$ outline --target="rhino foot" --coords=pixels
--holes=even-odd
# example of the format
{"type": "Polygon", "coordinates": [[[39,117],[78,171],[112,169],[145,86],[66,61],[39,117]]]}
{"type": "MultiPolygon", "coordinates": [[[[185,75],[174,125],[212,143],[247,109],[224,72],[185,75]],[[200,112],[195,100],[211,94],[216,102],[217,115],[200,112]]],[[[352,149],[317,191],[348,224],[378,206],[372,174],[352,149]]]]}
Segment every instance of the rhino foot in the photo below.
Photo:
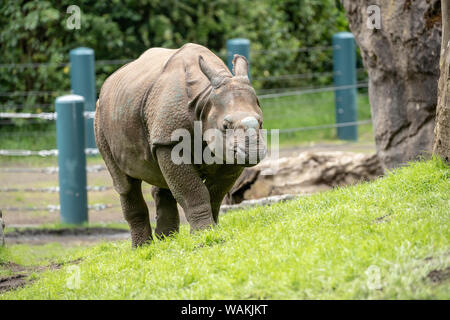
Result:
{"type": "Polygon", "coordinates": [[[131,234],[132,246],[134,248],[139,247],[152,242],[152,234],[151,230],[150,225],[146,228],[137,228],[136,226],[132,226],[130,225],[131,234]]]}
{"type": "Polygon", "coordinates": [[[211,218],[199,221],[193,222],[190,223],[191,229],[191,234],[192,234],[199,231],[212,229],[214,227],[217,225],[215,221],[211,218]]]}

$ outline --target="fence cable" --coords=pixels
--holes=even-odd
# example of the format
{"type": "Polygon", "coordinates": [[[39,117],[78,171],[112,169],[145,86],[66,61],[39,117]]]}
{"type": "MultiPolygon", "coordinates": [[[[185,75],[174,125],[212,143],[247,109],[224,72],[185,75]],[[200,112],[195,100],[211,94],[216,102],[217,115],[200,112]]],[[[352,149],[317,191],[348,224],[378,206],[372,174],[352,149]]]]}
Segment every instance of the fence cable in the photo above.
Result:
{"type": "MultiPolygon", "coordinates": [[[[278,130],[279,133],[289,133],[299,131],[304,131],[324,129],[331,128],[336,128],[359,125],[371,124],[373,120],[360,120],[362,121],[349,122],[333,124],[329,124],[314,126],[283,129],[278,130]]],[[[58,149],[46,150],[35,151],[27,150],[10,150],[0,149],[0,156],[32,156],[36,155],[44,157],[49,156],[58,156],[58,149]]],[[[86,155],[99,155],[99,150],[95,148],[86,148],[85,151],[86,155]]]]}
{"type": "Polygon", "coordinates": [[[0,104],[0,108],[38,108],[45,108],[52,107],[55,105],[51,104],[0,104]]]}
{"type": "MultiPolygon", "coordinates": [[[[10,150],[0,149],[0,156],[42,156],[40,157],[56,156],[58,155],[58,151],[57,149],[45,150],[34,151],[30,150],[10,150]]],[[[88,155],[97,155],[99,154],[99,150],[95,148],[86,148],[85,150],[85,154],[88,155]]]]}
{"type": "MultiPolygon", "coordinates": [[[[37,119],[52,120],[56,120],[57,118],[57,114],[58,113],[55,112],[51,113],[0,113],[0,118],[10,118],[29,119],[33,119],[31,118],[37,119]]],[[[83,115],[86,119],[93,119],[95,116],[95,111],[85,111],[84,110],[83,115]]]]}
{"type": "Polygon", "coordinates": [[[328,51],[333,49],[333,46],[317,46],[313,47],[293,48],[285,48],[270,50],[255,50],[250,53],[258,55],[261,54],[266,54],[293,53],[300,53],[304,52],[321,51],[328,51]]]}
{"type": "MultiPolygon", "coordinates": [[[[0,188],[0,192],[29,192],[50,193],[56,193],[60,191],[59,186],[51,186],[53,187],[37,188],[10,188],[8,187],[0,188]]],[[[100,192],[101,192],[113,189],[113,187],[111,186],[87,186],[86,189],[87,191],[100,192]]]]}
{"type": "MultiPolygon", "coordinates": [[[[47,167],[43,168],[0,168],[0,172],[9,173],[38,173],[51,174],[55,174],[59,172],[59,168],[57,167],[47,167]]],[[[102,165],[92,165],[86,167],[86,171],[89,173],[95,173],[99,172],[107,170],[106,169],[106,167],[102,165]]]]}
{"type": "MultiPolygon", "coordinates": [[[[3,207],[2,210],[6,212],[7,211],[15,212],[26,211],[46,211],[53,212],[60,211],[60,205],[48,205],[44,207],[3,207]]],[[[88,210],[93,211],[101,211],[112,208],[117,208],[121,206],[117,204],[105,204],[97,203],[99,204],[88,205],[88,210]]]]}
{"type": "MultiPolygon", "coordinates": [[[[294,88],[290,91],[279,92],[263,94],[259,94],[258,97],[260,99],[273,98],[289,96],[293,96],[305,94],[314,93],[333,91],[350,89],[355,88],[368,88],[368,82],[363,82],[355,85],[335,86],[314,87],[306,89],[294,88]],[[300,89],[302,90],[295,90],[300,89]]],[[[0,118],[22,118],[20,119],[30,118],[50,120],[54,120],[58,117],[56,113],[0,113],[0,118]]],[[[95,116],[95,111],[85,111],[83,116],[87,119],[93,119],[95,116]]],[[[279,90],[277,89],[267,89],[270,90],[279,90]]]]}
{"type": "MultiPolygon", "coordinates": [[[[314,126],[302,127],[295,128],[281,129],[280,128],[279,133],[291,133],[301,131],[318,130],[322,129],[335,128],[339,128],[353,126],[359,125],[372,124],[372,120],[368,119],[370,120],[362,120],[358,121],[341,123],[335,124],[330,124],[314,126]]],[[[270,136],[270,131],[268,133],[270,136]]]]}
{"type": "Polygon", "coordinates": [[[10,92],[0,92],[0,96],[8,97],[13,96],[43,96],[54,95],[52,96],[68,94],[70,92],[66,91],[61,92],[59,91],[14,91],[10,92]]]}
{"type": "Polygon", "coordinates": [[[369,83],[365,82],[363,83],[359,83],[355,85],[335,86],[330,86],[311,88],[310,89],[296,90],[281,92],[273,93],[258,95],[258,99],[275,98],[289,96],[293,96],[305,94],[324,92],[342,90],[350,89],[355,88],[367,88],[369,83]]]}
{"type": "MultiPolygon", "coordinates": [[[[70,62],[44,62],[40,63],[4,63],[0,64],[0,68],[7,69],[23,69],[28,68],[51,67],[70,67],[70,62]]],[[[258,50],[253,50],[252,53],[258,55],[258,54],[279,53],[303,52],[320,51],[325,51],[332,50],[334,46],[311,46],[313,47],[291,48],[286,48],[267,50],[268,49],[258,50]]],[[[132,61],[135,59],[111,59],[109,60],[96,60],[94,64],[99,66],[106,65],[115,65],[124,64],[132,61]]],[[[215,52],[216,55],[220,57],[224,57],[230,53],[225,53],[215,52]]]]}

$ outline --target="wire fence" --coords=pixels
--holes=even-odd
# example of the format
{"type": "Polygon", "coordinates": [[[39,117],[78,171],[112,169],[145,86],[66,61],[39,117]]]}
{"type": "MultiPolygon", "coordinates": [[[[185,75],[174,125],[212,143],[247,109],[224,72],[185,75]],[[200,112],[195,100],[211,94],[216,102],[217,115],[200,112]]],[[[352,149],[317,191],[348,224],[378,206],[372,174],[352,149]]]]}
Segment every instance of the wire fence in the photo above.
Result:
{"type": "MultiPolygon", "coordinates": [[[[31,91],[14,91],[0,92],[0,97],[9,99],[20,98],[42,98],[39,104],[25,101],[18,103],[14,101],[10,101],[0,104],[0,111],[9,109],[15,111],[35,109],[40,113],[42,109],[46,111],[54,110],[54,105],[50,103],[41,103],[48,101],[48,98],[56,98],[57,96],[69,93],[69,91],[64,91],[58,90],[56,91],[35,90],[31,91]]],[[[290,81],[314,79],[333,76],[333,72],[315,72],[291,74],[272,75],[253,77],[251,81],[258,81],[269,84],[279,81],[290,81]]],[[[297,48],[282,48],[255,50],[252,51],[252,56],[265,55],[269,54],[274,55],[278,55],[284,53],[289,54],[319,52],[324,52],[328,53],[337,48],[337,46],[324,45],[326,46],[317,46],[297,48]]],[[[14,63],[0,63],[0,69],[13,70],[18,70],[42,68],[62,68],[71,67],[71,63],[63,61],[56,61],[52,62],[36,62],[14,63]]],[[[289,87],[285,86],[277,89],[262,89],[258,91],[262,98],[270,97],[270,94],[275,94],[275,91],[280,92],[287,91],[294,92],[308,89],[304,87],[289,87]]],[[[95,66],[119,66],[133,61],[135,59],[104,59],[95,61],[95,66]]],[[[227,58],[227,53],[223,51],[219,52],[214,53],[223,59],[227,58]]],[[[15,122],[0,120],[0,125],[14,125],[15,122]]],[[[45,115],[41,116],[34,116],[38,119],[45,119],[45,115]]],[[[38,124],[41,122],[29,122],[29,124],[38,124]]],[[[284,96],[278,92],[275,96],[284,96]]],[[[19,118],[19,116],[14,116],[10,118],[19,118]]],[[[358,72],[365,70],[360,68],[358,72]]],[[[313,92],[321,92],[319,91],[310,91],[313,92]]]]}
{"type": "MultiPolygon", "coordinates": [[[[350,122],[329,124],[314,126],[302,127],[283,129],[278,130],[279,133],[290,133],[302,131],[319,130],[333,128],[340,128],[352,126],[356,126],[370,124],[372,123],[372,120],[368,119],[366,120],[356,121],[350,122]]],[[[35,151],[31,150],[12,150],[0,149],[0,156],[38,156],[42,157],[57,156],[59,151],[56,149],[35,151]]],[[[99,155],[99,150],[95,148],[85,148],[85,155],[99,155]]],[[[268,135],[273,134],[269,130],[268,135]]]]}
{"type": "MultiPolygon", "coordinates": [[[[332,72],[317,72],[315,73],[293,74],[287,74],[270,76],[258,77],[253,77],[252,80],[255,81],[264,81],[271,82],[275,81],[288,80],[309,79],[321,77],[331,77],[336,73],[332,72]]],[[[0,96],[8,97],[21,96],[50,96],[55,97],[60,95],[69,94],[69,91],[15,91],[11,92],[0,92],[0,96]]],[[[52,104],[21,104],[9,103],[7,104],[0,104],[0,108],[41,108],[52,107],[52,104]]],[[[284,87],[276,88],[276,90],[286,90],[293,89],[295,88],[284,87]]],[[[261,93],[269,89],[260,89],[257,93],[261,93]]],[[[364,69],[356,69],[360,72],[365,71],[364,69]]],[[[300,89],[299,87],[294,89],[300,89]]]]}
{"type": "MultiPolygon", "coordinates": [[[[46,211],[53,212],[60,211],[60,205],[46,205],[48,206],[40,207],[6,207],[2,208],[5,212],[8,211],[13,212],[34,211],[46,211]]],[[[101,211],[112,208],[119,208],[120,206],[121,205],[109,204],[103,204],[100,203],[96,204],[88,205],[88,210],[91,211],[101,211]]]]}
{"type": "MultiPolygon", "coordinates": [[[[305,88],[289,88],[290,90],[279,92],[263,94],[259,94],[257,98],[261,99],[274,98],[287,96],[291,96],[314,93],[326,92],[333,91],[350,89],[355,88],[368,88],[368,82],[363,82],[355,85],[341,86],[329,86],[305,88]]],[[[56,120],[57,116],[56,112],[50,113],[46,112],[36,113],[14,113],[0,112],[0,119],[33,119],[56,120]]],[[[92,112],[86,111],[84,115],[86,119],[93,119],[95,116],[95,111],[92,112]]],[[[269,89],[263,93],[273,90],[280,90],[278,89],[269,89]]]]}
{"type": "MultiPolygon", "coordinates": [[[[46,167],[44,168],[0,168],[0,172],[9,173],[35,173],[52,174],[56,174],[60,171],[58,167],[46,167]]],[[[101,172],[106,170],[106,167],[102,165],[92,165],[86,167],[86,172],[89,173],[96,173],[101,172]]]]}
{"type": "MultiPolygon", "coordinates": [[[[35,151],[31,150],[8,150],[0,149],[0,156],[41,156],[39,157],[57,156],[58,154],[58,149],[44,150],[35,151]]],[[[85,150],[85,154],[88,155],[97,155],[99,154],[99,150],[95,148],[86,148],[85,150]]]]}
{"type": "MultiPolygon", "coordinates": [[[[37,188],[7,188],[9,187],[0,188],[0,192],[28,192],[49,193],[58,193],[60,189],[59,186],[51,186],[53,187],[37,188]]],[[[105,191],[113,189],[113,187],[111,186],[87,186],[86,189],[87,191],[98,192],[105,191]]]]}
{"type": "Polygon", "coordinates": [[[287,91],[262,94],[258,95],[258,99],[276,98],[290,96],[294,96],[307,94],[334,91],[350,89],[355,88],[368,88],[368,82],[363,82],[355,85],[337,86],[332,86],[314,87],[303,89],[305,88],[291,88],[287,91]]]}
{"type": "MultiPolygon", "coordinates": [[[[46,113],[42,112],[44,113],[0,113],[0,118],[19,119],[37,119],[52,120],[56,120],[57,118],[57,114],[56,112],[50,113],[46,113]]],[[[85,111],[84,114],[84,118],[87,119],[93,119],[95,116],[95,111],[85,111]]]]}
{"type": "MultiPolygon", "coordinates": [[[[12,119],[23,121],[28,125],[46,123],[57,120],[57,112],[51,112],[54,108],[54,104],[41,102],[47,102],[47,98],[56,98],[57,96],[70,93],[66,90],[48,91],[32,90],[34,91],[14,91],[0,92],[0,97],[13,100],[5,103],[0,103],[0,125],[14,125],[15,123],[12,119]],[[5,110],[18,110],[16,109],[36,110],[36,112],[1,112],[5,110]],[[18,103],[13,101],[17,98],[24,98],[31,101],[18,103]],[[44,99],[38,103],[30,102],[40,98],[44,99]]],[[[368,88],[368,82],[360,82],[355,85],[343,86],[287,87],[258,90],[258,99],[273,99],[284,97],[342,90],[354,88],[368,88]]],[[[282,81],[287,84],[291,84],[297,80],[322,79],[331,78],[336,74],[332,71],[320,72],[298,73],[253,77],[251,81],[258,81],[264,83],[270,83],[282,81]]],[[[32,63],[0,63],[0,68],[7,71],[46,68],[62,68],[71,67],[70,62],[44,62],[32,63]]],[[[332,52],[334,46],[317,46],[294,49],[287,49],[283,48],[268,50],[258,50],[252,51],[252,56],[265,55],[289,54],[319,52],[332,52]]],[[[352,126],[366,125],[371,123],[370,119],[358,121],[279,129],[279,133],[290,133],[302,131],[309,131],[352,126]]],[[[0,156],[29,157],[27,156],[54,157],[58,155],[58,149],[35,150],[0,149],[0,156]]],[[[57,174],[59,171],[58,167],[47,167],[45,168],[0,168],[0,173],[13,174],[57,174]]],[[[12,193],[17,192],[44,193],[59,193],[59,186],[37,188],[33,187],[0,187],[0,192],[12,193]]],[[[40,207],[2,207],[6,211],[46,211],[53,212],[61,210],[59,205],[49,205],[40,207]]],[[[21,137],[35,135],[57,136],[55,131],[49,132],[34,131],[22,132],[0,132],[1,137],[21,137]]],[[[95,65],[100,67],[107,66],[119,66],[134,61],[131,59],[113,59],[109,60],[96,60],[95,65]]],[[[102,211],[111,208],[117,208],[121,205],[97,203],[88,206],[88,210],[102,211]]],[[[90,192],[104,192],[112,189],[112,186],[96,185],[85,187],[90,192]]],[[[98,173],[107,169],[102,165],[86,166],[86,173],[98,173]]],[[[86,155],[99,155],[99,150],[94,148],[85,148],[86,155]]],[[[84,112],[85,119],[91,119],[95,116],[95,112],[84,112]]],[[[222,58],[227,58],[227,53],[215,53],[222,58]]],[[[364,69],[357,69],[358,74],[363,73],[364,69]]]]}
{"type": "MultiPolygon", "coordinates": [[[[43,67],[70,67],[70,62],[32,62],[28,63],[0,63],[0,69],[8,69],[6,70],[15,69],[40,68],[43,67]]],[[[273,54],[286,53],[296,53],[318,51],[329,51],[333,49],[333,46],[312,46],[314,47],[290,48],[285,48],[265,50],[253,50],[252,55],[268,54],[269,53],[273,54]]],[[[106,59],[104,60],[96,60],[95,64],[100,66],[109,65],[120,65],[128,63],[135,59],[106,59]]],[[[213,52],[218,56],[222,58],[226,57],[228,53],[220,52],[213,52]]]]}

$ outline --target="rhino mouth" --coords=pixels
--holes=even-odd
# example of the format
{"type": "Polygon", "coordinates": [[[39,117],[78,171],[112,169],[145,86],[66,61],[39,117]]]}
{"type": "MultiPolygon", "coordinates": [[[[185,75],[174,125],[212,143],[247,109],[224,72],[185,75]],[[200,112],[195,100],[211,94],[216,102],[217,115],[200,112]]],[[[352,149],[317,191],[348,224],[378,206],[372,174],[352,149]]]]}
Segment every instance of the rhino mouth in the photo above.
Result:
{"type": "Polygon", "coordinates": [[[247,167],[256,165],[267,156],[267,150],[264,137],[266,132],[262,129],[250,131],[249,129],[244,132],[237,130],[228,130],[224,131],[215,129],[206,133],[205,132],[204,140],[211,154],[214,155],[216,164],[217,163],[241,165],[247,167]]]}
{"type": "Polygon", "coordinates": [[[248,143],[246,140],[245,146],[239,143],[235,144],[234,149],[234,160],[236,164],[240,164],[246,166],[252,166],[257,164],[266,156],[267,152],[265,145],[262,141],[258,139],[253,143],[248,143]]]}
{"type": "Polygon", "coordinates": [[[225,140],[224,147],[223,157],[227,164],[235,164],[247,167],[257,165],[267,154],[267,149],[263,137],[262,130],[251,132],[252,133],[246,132],[242,133],[242,132],[231,131],[223,134],[225,140]]]}

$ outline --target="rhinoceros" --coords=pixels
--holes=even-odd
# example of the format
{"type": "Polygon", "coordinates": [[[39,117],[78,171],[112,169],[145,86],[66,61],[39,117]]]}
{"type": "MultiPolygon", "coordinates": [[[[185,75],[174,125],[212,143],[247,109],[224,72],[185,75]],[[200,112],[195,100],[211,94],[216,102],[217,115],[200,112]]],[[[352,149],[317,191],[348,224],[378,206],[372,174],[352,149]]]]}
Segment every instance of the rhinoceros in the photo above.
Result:
{"type": "MultiPolygon", "coordinates": [[[[123,66],[105,80],[98,99],[94,124],[96,143],[113,181],[114,187],[120,196],[122,210],[131,232],[132,247],[136,247],[153,240],[148,210],[141,191],[142,180],[153,186],[152,194],[156,207],[156,238],[163,238],[179,231],[180,222],[177,203],[182,207],[192,232],[212,227],[217,224],[221,202],[245,167],[254,165],[265,156],[266,148],[262,132],[262,113],[257,96],[248,79],[248,62],[243,56],[235,55],[233,59],[233,76],[221,59],[204,46],[189,43],[178,49],[150,48],[137,59],[123,66]],[[170,157],[177,142],[172,139],[173,132],[182,129],[194,134],[196,122],[201,124],[202,133],[210,129],[216,130],[226,138],[230,130],[257,131],[257,161],[249,162],[250,147],[247,139],[244,148],[238,147],[235,139],[223,139],[231,150],[223,158],[226,162],[204,163],[177,163],[170,157]],[[237,155],[244,155],[245,161],[237,162],[237,155]]],[[[202,140],[201,149],[209,148],[208,141],[202,140]]]]}

